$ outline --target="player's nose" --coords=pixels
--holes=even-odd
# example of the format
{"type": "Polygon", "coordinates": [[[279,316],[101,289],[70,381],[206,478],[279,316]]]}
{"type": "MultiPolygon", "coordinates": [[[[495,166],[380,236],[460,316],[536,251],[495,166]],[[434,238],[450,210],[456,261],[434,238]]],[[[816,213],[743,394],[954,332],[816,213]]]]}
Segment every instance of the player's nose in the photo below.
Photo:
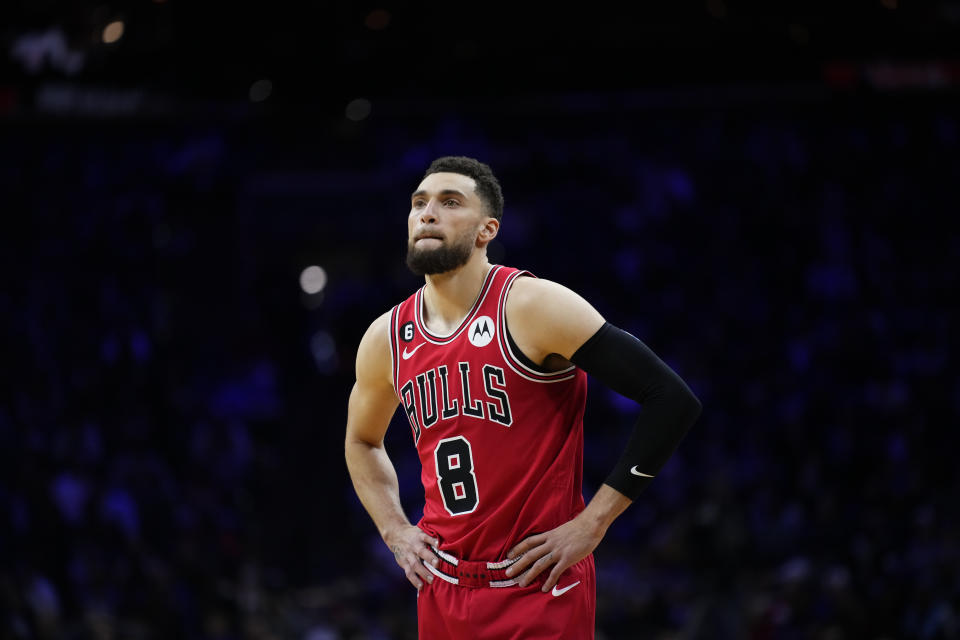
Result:
{"type": "Polygon", "coordinates": [[[427,204],[419,213],[419,222],[422,224],[433,224],[437,222],[437,218],[435,211],[436,204],[434,200],[430,200],[427,204]]]}

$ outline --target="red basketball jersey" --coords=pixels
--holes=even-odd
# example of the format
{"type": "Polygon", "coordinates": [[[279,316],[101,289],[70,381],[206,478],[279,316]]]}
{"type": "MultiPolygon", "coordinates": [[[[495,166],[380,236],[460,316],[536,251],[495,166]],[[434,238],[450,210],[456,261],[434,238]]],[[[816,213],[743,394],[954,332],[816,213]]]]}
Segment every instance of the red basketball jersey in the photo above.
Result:
{"type": "Polygon", "coordinates": [[[585,509],[582,493],[583,419],[587,388],[586,373],[574,367],[552,373],[543,373],[521,362],[507,335],[505,301],[514,279],[533,274],[495,264],[490,270],[475,303],[460,326],[446,337],[429,332],[423,321],[423,288],[392,310],[390,328],[394,386],[411,427],[422,466],[425,505],[420,527],[441,540],[441,549],[466,560],[500,560],[522,538],[557,527],[585,509]]]}

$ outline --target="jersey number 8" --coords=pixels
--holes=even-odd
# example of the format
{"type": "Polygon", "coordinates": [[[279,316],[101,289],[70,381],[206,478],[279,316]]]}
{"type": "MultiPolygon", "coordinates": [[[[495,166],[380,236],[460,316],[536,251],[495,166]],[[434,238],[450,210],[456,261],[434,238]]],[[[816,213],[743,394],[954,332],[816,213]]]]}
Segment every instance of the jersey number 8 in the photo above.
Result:
{"type": "Polygon", "coordinates": [[[451,516],[457,516],[475,511],[479,501],[475,474],[474,473],[471,446],[467,439],[461,436],[440,440],[434,453],[438,484],[445,508],[451,516]]]}

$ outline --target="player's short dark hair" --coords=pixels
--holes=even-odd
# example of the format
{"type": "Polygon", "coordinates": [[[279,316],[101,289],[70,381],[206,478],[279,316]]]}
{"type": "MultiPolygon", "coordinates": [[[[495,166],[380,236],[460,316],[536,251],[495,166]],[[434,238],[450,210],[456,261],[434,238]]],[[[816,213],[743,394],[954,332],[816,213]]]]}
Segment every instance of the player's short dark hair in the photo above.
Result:
{"type": "Polygon", "coordinates": [[[488,165],[473,158],[462,156],[445,156],[434,160],[424,174],[424,178],[434,173],[443,172],[457,173],[472,178],[476,183],[476,192],[486,207],[491,217],[502,220],[504,201],[500,184],[488,165]]]}

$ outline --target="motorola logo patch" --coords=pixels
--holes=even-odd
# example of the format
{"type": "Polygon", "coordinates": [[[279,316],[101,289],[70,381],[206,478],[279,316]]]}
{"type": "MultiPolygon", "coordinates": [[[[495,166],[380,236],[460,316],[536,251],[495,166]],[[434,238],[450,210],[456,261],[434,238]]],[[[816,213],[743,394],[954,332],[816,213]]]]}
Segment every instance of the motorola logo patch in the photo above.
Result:
{"type": "Polygon", "coordinates": [[[480,316],[473,321],[468,329],[468,337],[471,343],[477,347],[483,347],[490,343],[494,337],[495,329],[494,323],[490,317],[486,316],[480,316]]]}

